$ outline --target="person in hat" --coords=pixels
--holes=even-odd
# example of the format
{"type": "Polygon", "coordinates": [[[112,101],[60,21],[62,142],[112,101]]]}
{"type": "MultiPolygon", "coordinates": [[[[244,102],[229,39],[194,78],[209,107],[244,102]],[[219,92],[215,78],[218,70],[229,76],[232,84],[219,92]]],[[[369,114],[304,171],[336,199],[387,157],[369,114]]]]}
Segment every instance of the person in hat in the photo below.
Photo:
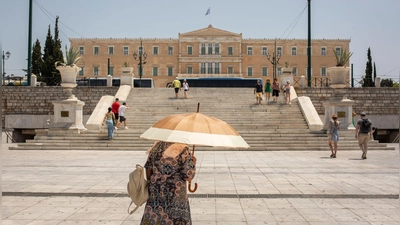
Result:
{"type": "Polygon", "coordinates": [[[355,137],[358,141],[359,146],[362,151],[362,155],[361,158],[363,159],[367,159],[366,155],[367,155],[368,140],[372,139],[373,132],[372,131],[372,122],[366,117],[366,113],[361,111],[360,115],[361,119],[359,120],[358,121],[356,126],[355,137]]]}
{"type": "Polygon", "coordinates": [[[290,104],[289,105],[291,104],[290,99],[290,82],[288,79],[284,87],[284,91],[286,99],[286,104],[290,104]]]}
{"type": "Polygon", "coordinates": [[[329,122],[328,131],[329,132],[328,137],[328,144],[330,148],[331,152],[330,158],[336,158],[337,150],[337,143],[339,140],[339,132],[338,132],[340,129],[338,118],[336,114],[333,114],[332,116],[332,120],[329,122]],[[333,145],[332,147],[332,143],[333,141],[333,145]]]}
{"type": "Polygon", "coordinates": [[[175,98],[178,98],[178,94],[181,87],[181,82],[180,82],[178,77],[176,77],[176,78],[172,83],[174,87],[175,94],[175,98]]]}
{"type": "Polygon", "coordinates": [[[182,84],[182,86],[184,90],[184,95],[186,99],[188,98],[188,94],[187,94],[189,90],[189,85],[187,81],[186,80],[185,78],[182,84]]]}
{"type": "Polygon", "coordinates": [[[267,102],[267,104],[270,100],[272,89],[271,83],[269,78],[268,80],[267,78],[265,86],[265,99],[267,102]]]}

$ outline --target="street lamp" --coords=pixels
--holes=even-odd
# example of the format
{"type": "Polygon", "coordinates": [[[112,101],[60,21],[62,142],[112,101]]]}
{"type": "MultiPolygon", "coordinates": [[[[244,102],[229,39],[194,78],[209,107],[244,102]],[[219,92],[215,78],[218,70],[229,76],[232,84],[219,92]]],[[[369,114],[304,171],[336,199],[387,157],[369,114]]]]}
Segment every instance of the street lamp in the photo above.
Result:
{"type": "Polygon", "coordinates": [[[138,65],[139,67],[139,75],[140,79],[139,83],[139,87],[141,87],[141,81],[143,74],[143,65],[147,63],[146,62],[147,54],[143,52],[142,41],[140,43],[139,54],[136,53],[136,51],[133,55],[134,59],[137,61],[139,61],[138,65]]]}
{"type": "Polygon", "coordinates": [[[2,54],[3,70],[3,87],[5,84],[5,73],[6,75],[5,70],[5,60],[8,60],[11,54],[8,50],[5,54],[3,50],[2,54]]]}
{"type": "Polygon", "coordinates": [[[267,54],[266,56],[268,60],[269,61],[270,61],[273,66],[273,79],[277,78],[276,77],[276,68],[278,63],[279,65],[279,59],[280,61],[281,54],[276,54],[276,41],[275,39],[274,47],[275,49],[272,55],[272,59],[270,54],[267,54]]]}

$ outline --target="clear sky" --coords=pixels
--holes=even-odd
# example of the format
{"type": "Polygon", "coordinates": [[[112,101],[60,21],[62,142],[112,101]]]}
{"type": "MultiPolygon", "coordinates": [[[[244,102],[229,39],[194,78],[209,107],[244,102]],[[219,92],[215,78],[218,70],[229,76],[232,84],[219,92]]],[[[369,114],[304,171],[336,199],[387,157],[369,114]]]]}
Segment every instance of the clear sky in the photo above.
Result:
{"type": "MultiPolygon", "coordinates": [[[[109,37],[116,38],[155,38],[177,38],[179,33],[183,33],[207,27],[210,23],[217,28],[237,33],[242,33],[244,38],[286,38],[307,39],[307,0],[196,0],[142,0],[33,0],[33,26],[32,43],[39,39],[43,49],[48,28],[50,24],[53,36],[55,16],[59,16],[60,35],[63,46],[69,44],[68,37],[101,38],[109,37]],[[204,15],[210,6],[211,12],[209,16],[204,15]]],[[[385,78],[399,79],[400,69],[400,0],[311,0],[312,38],[319,39],[323,38],[330,39],[351,39],[350,50],[354,53],[349,63],[354,63],[354,73],[356,79],[364,75],[368,46],[372,52],[372,59],[377,65],[377,74],[385,78]]],[[[23,69],[27,67],[28,43],[28,16],[29,0],[1,0],[0,10],[1,28],[0,32],[3,50],[11,52],[11,57],[5,62],[6,74],[24,75],[23,69]]]]}

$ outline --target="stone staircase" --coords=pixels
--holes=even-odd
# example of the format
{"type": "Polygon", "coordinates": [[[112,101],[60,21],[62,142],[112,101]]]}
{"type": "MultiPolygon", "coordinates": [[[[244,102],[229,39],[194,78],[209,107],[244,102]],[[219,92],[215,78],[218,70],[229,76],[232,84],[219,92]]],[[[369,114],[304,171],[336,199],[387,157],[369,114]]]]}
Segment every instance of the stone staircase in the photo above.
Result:
{"type": "MultiPolygon", "coordinates": [[[[183,92],[180,92],[180,97],[176,100],[173,89],[163,88],[136,88],[131,91],[126,104],[131,108],[125,112],[129,129],[123,129],[122,124],[115,134],[114,142],[107,139],[107,132],[105,128],[99,131],[90,131],[84,132],[79,135],[73,134],[61,136],[41,136],[37,135],[34,140],[29,140],[25,143],[19,143],[17,147],[11,148],[17,150],[105,150],[144,151],[152,146],[153,141],[140,139],[139,136],[147,129],[160,120],[169,115],[196,112],[198,103],[200,103],[200,112],[206,115],[215,117],[228,123],[237,130],[251,147],[249,149],[221,148],[202,146],[196,146],[196,151],[209,150],[228,150],[277,151],[281,150],[290,151],[329,151],[326,134],[322,132],[311,132],[308,127],[299,107],[297,100],[292,100],[292,105],[287,105],[281,96],[280,102],[267,104],[264,100],[262,105],[257,105],[251,88],[190,88],[188,100],[183,98],[183,92]]],[[[354,132],[343,132],[339,145],[339,151],[346,150],[359,150],[358,145],[353,136],[354,132]]],[[[369,146],[369,150],[389,150],[393,149],[376,141],[372,141],[369,146]]]]}

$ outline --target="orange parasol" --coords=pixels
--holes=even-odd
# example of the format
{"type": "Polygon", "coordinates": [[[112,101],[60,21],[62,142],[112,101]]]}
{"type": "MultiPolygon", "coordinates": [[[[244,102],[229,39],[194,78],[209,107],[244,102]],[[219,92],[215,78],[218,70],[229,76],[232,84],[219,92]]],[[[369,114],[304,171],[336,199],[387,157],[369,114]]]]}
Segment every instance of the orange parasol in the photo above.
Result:
{"type": "MultiPolygon", "coordinates": [[[[197,113],[171,115],[159,121],[143,133],[140,138],[146,139],[188,144],[194,145],[193,146],[192,154],[194,154],[195,145],[222,147],[248,148],[250,147],[234,128],[225,122],[216,118],[204,115],[198,112],[199,110],[200,103],[198,103],[197,113]]],[[[197,188],[197,182],[193,191],[190,186],[191,182],[189,182],[189,191],[195,192],[197,188]]]]}

